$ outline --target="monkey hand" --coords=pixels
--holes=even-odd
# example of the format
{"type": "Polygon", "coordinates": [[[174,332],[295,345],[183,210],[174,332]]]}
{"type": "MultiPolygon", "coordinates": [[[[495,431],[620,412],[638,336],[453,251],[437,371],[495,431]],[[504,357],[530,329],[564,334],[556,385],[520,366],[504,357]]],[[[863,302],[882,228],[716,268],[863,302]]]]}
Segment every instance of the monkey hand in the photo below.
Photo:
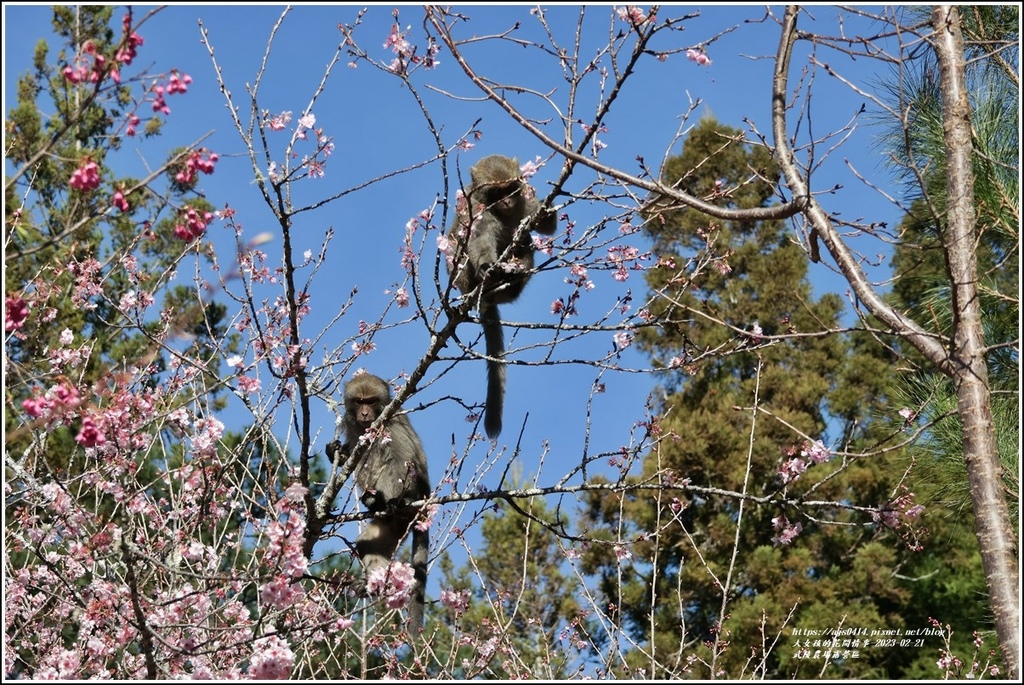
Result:
{"type": "Polygon", "coordinates": [[[481,282],[485,283],[489,280],[493,280],[494,276],[495,262],[480,262],[476,268],[477,279],[481,282]]]}
{"type": "Polygon", "coordinates": [[[530,230],[538,232],[547,235],[551,235],[556,232],[558,219],[556,209],[547,205],[542,205],[539,209],[531,222],[530,230]]]}
{"type": "Polygon", "coordinates": [[[405,514],[414,500],[413,498],[405,496],[401,496],[390,500],[387,504],[388,511],[391,513],[401,513],[405,514]]]}
{"type": "Polygon", "coordinates": [[[372,512],[378,512],[387,508],[387,503],[383,497],[377,491],[366,491],[360,496],[360,500],[365,507],[372,512]]]}
{"type": "Polygon", "coordinates": [[[479,270],[479,279],[483,286],[483,292],[486,293],[497,289],[508,284],[511,278],[510,274],[514,274],[519,270],[517,261],[513,259],[508,262],[497,262],[482,264],[479,270]]]}
{"type": "Polygon", "coordinates": [[[339,441],[331,441],[326,445],[325,450],[327,455],[330,459],[335,460],[342,451],[343,447],[339,441]]]}
{"type": "Polygon", "coordinates": [[[414,508],[412,504],[424,498],[409,494],[400,496],[388,501],[387,506],[388,513],[406,518],[413,516],[418,512],[418,508],[414,508]]]}
{"type": "Polygon", "coordinates": [[[549,221],[557,214],[557,210],[549,205],[541,205],[535,218],[535,222],[549,221]]]}

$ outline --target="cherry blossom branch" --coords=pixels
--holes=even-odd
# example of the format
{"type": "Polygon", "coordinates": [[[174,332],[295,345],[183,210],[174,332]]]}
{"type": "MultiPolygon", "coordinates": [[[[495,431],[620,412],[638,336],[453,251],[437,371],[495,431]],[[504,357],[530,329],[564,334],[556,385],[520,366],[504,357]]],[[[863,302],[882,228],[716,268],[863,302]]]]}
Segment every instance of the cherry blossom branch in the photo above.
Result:
{"type": "MultiPolygon", "coordinates": [[[[665,184],[636,177],[619,169],[602,164],[577,152],[596,132],[604,115],[610,108],[622,84],[630,75],[636,62],[643,54],[643,50],[637,50],[616,84],[580,145],[573,149],[555,141],[513,107],[508,100],[503,98],[472,68],[459,49],[458,43],[438,15],[440,9],[427,7],[427,18],[464,72],[486,97],[500,106],[520,125],[544,144],[566,160],[556,188],[566,181],[576,163],[622,182],[647,191],[662,201],[671,200],[720,220],[734,220],[759,221],[785,219],[795,215],[803,209],[806,200],[797,196],[793,201],[776,206],[745,209],[731,209],[711,204],[665,184]]],[[[644,44],[653,34],[653,28],[650,33],[641,34],[641,40],[644,44]]]]}

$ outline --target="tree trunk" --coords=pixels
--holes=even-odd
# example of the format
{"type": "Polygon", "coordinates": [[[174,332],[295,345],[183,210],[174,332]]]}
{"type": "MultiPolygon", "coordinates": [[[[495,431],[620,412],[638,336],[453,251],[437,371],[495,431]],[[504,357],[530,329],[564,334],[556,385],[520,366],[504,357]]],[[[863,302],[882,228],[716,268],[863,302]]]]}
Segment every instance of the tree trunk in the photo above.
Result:
{"type": "Polygon", "coordinates": [[[1016,544],[1003,489],[1002,470],[991,411],[981,307],[978,297],[976,251],[977,235],[972,161],[974,155],[960,18],[957,7],[940,5],[934,8],[932,14],[934,49],[938,59],[942,100],[948,203],[944,243],[953,299],[954,337],[950,358],[963,434],[963,451],[968,474],[976,528],[997,633],[1009,678],[1016,680],[1020,674],[1020,646],[1019,573],[1016,544]]]}
{"type": "Polygon", "coordinates": [[[822,240],[860,301],[874,316],[911,344],[941,372],[953,379],[958,398],[958,414],[962,425],[963,449],[990,604],[1008,678],[1020,678],[1020,649],[1019,572],[1015,537],[1009,518],[992,415],[977,280],[973,148],[960,16],[955,7],[936,6],[933,12],[933,45],[940,69],[948,193],[949,198],[943,239],[953,298],[954,328],[951,349],[946,349],[939,337],[891,307],[871,286],[856,259],[811,192],[796,163],[786,131],[786,95],[799,6],[788,6],[782,21],[782,34],[774,73],[772,113],[775,153],[793,196],[806,202],[803,213],[812,232],[822,240]]]}

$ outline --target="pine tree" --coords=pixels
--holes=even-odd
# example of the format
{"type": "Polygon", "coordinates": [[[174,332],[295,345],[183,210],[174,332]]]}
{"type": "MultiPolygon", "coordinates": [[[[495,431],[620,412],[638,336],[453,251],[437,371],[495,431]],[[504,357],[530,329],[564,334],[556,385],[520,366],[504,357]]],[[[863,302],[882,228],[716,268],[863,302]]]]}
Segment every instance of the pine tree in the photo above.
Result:
{"type": "MultiPolygon", "coordinates": [[[[1019,28],[1019,7],[982,6],[962,13],[968,52],[978,59],[968,69],[973,131],[976,223],[979,287],[993,419],[1011,522],[1019,524],[1019,89],[1003,58],[990,54],[990,46],[1013,40],[1019,28]]],[[[893,342],[905,359],[891,389],[892,402],[909,410],[908,427],[927,427],[922,439],[893,466],[907,473],[907,482],[928,509],[932,539],[945,542],[937,555],[928,553],[905,571],[919,580],[912,586],[917,599],[908,609],[933,606],[940,622],[953,628],[949,652],[964,658],[977,651],[974,632],[984,635],[993,628],[972,511],[963,446],[963,432],[953,380],[930,367],[912,347],[899,340],[893,342]]],[[[911,209],[899,227],[900,240],[893,255],[894,284],[889,301],[920,321],[928,321],[952,339],[954,310],[943,242],[946,188],[940,90],[934,78],[935,56],[927,51],[904,65],[905,77],[886,83],[890,103],[900,103],[910,116],[910,127],[890,119],[880,142],[911,209]]],[[[907,675],[924,678],[932,673],[930,655],[920,654],[907,675]]],[[[962,668],[950,667],[949,674],[958,677],[977,671],[970,663],[962,668]]]]}
{"type": "MultiPolygon", "coordinates": [[[[895,573],[915,552],[889,527],[842,506],[813,509],[797,506],[805,483],[814,482],[813,500],[875,504],[888,502],[896,484],[885,464],[891,457],[854,461],[832,478],[820,478],[839,465],[812,465],[799,482],[787,482],[786,463],[812,442],[833,435],[826,448],[871,443],[879,438],[867,422],[883,397],[892,362],[859,337],[824,332],[837,328],[843,306],[836,295],[812,296],[805,256],[778,222],[712,224],[696,212],[685,210],[647,221],[659,257],[681,265],[693,255],[711,265],[685,279],[652,270],[650,287],[667,293],[657,314],[673,322],[641,339],[647,350],[666,365],[663,431],[679,436],[646,458],[642,479],[667,483],[683,481],[708,491],[684,500],[640,491],[620,503],[616,495],[592,496],[586,527],[602,530],[609,540],[634,541],[626,570],[607,547],[595,546],[587,559],[607,598],[621,598],[622,628],[650,654],[631,653],[632,665],[649,669],[653,653],[657,665],[650,677],[706,676],[816,676],[822,659],[799,659],[794,630],[857,627],[891,630],[904,629],[911,590],[895,573]],[[751,410],[756,390],[762,410],[751,438],[751,410]],[[791,541],[779,529],[783,520],[802,529],[791,541]],[[730,492],[768,500],[756,505],[730,492]],[[721,587],[730,578],[725,603],[721,587]]],[[[739,207],[759,207],[770,201],[777,174],[766,151],[740,143],[740,132],[705,117],[686,139],[681,155],[670,160],[663,175],[696,195],[739,207]]],[[[893,677],[915,655],[897,650],[866,649],[855,658],[835,660],[826,673],[833,677],[893,677]]]]}

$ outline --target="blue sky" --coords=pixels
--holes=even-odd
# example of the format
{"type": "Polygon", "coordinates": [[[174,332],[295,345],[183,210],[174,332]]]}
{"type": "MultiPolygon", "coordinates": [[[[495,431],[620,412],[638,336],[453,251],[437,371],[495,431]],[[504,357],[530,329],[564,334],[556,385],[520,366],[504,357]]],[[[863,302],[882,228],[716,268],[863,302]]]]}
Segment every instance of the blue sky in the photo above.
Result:
{"type": "MultiPolygon", "coordinates": [[[[221,156],[215,173],[200,182],[214,206],[233,206],[248,238],[276,227],[253,181],[253,170],[229,115],[207,48],[200,43],[199,20],[207,30],[228,89],[248,126],[247,84],[253,84],[265,53],[269,54],[259,93],[259,108],[275,113],[290,109],[296,120],[311,99],[340,40],[337,24],[354,22],[360,9],[368,7],[355,38],[373,59],[389,62],[392,54],[383,44],[394,22],[391,5],[298,5],[285,17],[269,53],[266,41],[283,8],[264,5],[172,5],[156,14],[138,31],[146,40],[132,69],[151,65],[157,74],[175,67],[193,78],[189,93],[168,99],[172,110],[162,137],[128,146],[109,163],[123,174],[137,174],[164,161],[168,149],[209,136],[203,143],[221,156]]],[[[653,47],[665,49],[706,45],[713,64],[703,68],[676,53],[664,61],[644,59],[608,116],[601,161],[634,173],[638,154],[654,165],[681,146],[672,136],[707,112],[731,126],[745,130],[744,116],[768,135],[772,61],[780,33],[761,5],[711,5],[703,7],[663,6],[661,16],[689,13],[697,15],[653,47]],[[679,118],[696,99],[703,101],[687,124],[679,118]]],[[[404,276],[399,259],[406,222],[434,203],[444,188],[437,163],[375,184],[295,218],[296,254],[318,253],[326,230],[335,230],[325,266],[316,274],[304,334],[312,338],[328,325],[351,290],[359,287],[353,308],[324,332],[312,354],[313,363],[356,333],[360,320],[374,321],[404,276]]],[[[644,416],[643,404],[658,381],[653,374],[611,371],[600,377],[607,390],[588,401],[597,370],[572,360],[597,358],[612,350],[612,333],[590,335],[555,352],[556,366],[516,365],[509,367],[505,425],[498,448],[513,447],[525,421],[521,452],[515,456],[513,471],[528,476],[544,468],[539,483],[548,486],[587,454],[611,452],[628,443],[630,426],[644,416]]],[[[337,144],[323,177],[294,184],[295,204],[315,201],[431,158],[438,150],[412,95],[398,79],[362,62],[353,70],[344,54],[313,109],[318,124],[337,144]]],[[[412,79],[446,145],[453,145],[479,118],[482,139],[458,160],[464,172],[479,157],[492,153],[516,155],[523,161],[548,152],[492,103],[484,102],[453,59],[442,50],[438,69],[417,72],[412,79]]],[[[482,403],[484,386],[483,361],[436,365],[409,409],[430,455],[432,479],[438,481],[452,457],[461,457],[469,430],[465,408],[450,398],[482,403]]],[[[824,198],[825,209],[848,218],[899,223],[895,209],[855,179],[845,161],[883,187],[890,185],[872,138],[878,131],[863,121],[855,135],[814,174],[817,189],[841,185],[843,190],[824,198]]],[[[507,43],[467,45],[467,55],[480,72],[497,80],[527,83],[565,107],[567,85],[553,61],[541,52],[507,43]]],[[[4,4],[5,111],[10,107],[16,76],[27,69],[35,41],[50,34],[50,7],[4,4]]],[[[414,322],[385,330],[376,339],[377,349],[357,365],[387,378],[411,370],[427,347],[424,326],[414,322]]],[[[545,40],[529,4],[461,7],[471,21],[456,30],[462,36],[497,34],[520,21],[519,38],[545,40]]],[[[814,84],[814,132],[836,129],[853,118],[865,100],[820,72],[814,84]]],[[[555,324],[550,301],[571,291],[558,270],[536,276],[521,301],[501,309],[504,319],[555,324]]],[[[607,273],[593,273],[596,289],[583,299],[578,324],[597,320],[624,291],[607,273]]],[[[582,55],[590,54],[623,25],[612,21],[610,6],[587,6],[582,55]]],[[[878,62],[822,54],[843,76],[870,90],[884,74],[878,62]]],[[[573,44],[580,5],[548,5],[546,19],[561,45],[573,44]]],[[[809,266],[815,293],[848,291],[826,263],[809,266]]],[[[422,8],[401,5],[399,22],[423,53],[422,8]]],[[[801,26],[837,34],[836,9],[826,5],[809,8],[817,21],[801,18],[801,26]]],[[[579,228],[598,224],[607,208],[580,202],[567,210],[579,228]]],[[[581,88],[576,115],[585,119],[593,114],[598,79],[593,75],[581,88]]],[[[234,254],[233,234],[213,224],[208,232],[225,264],[234,254]]],[[[622,354],[622,366],[643,371],[651,363],[632,347],[622,354]]],[[[325,404],[313,408],[325,431],[317,440],[318,451],[334,431],[325,404]]],[[[559,168],[555,161],[532,179],[541,196],[559,168]]],[[[543,118],[555,113],[525,94],[515,101],[543,118]]],[[[516,345],[551,340],[551,331],[523,332],[513,341],[516,345]]],[[[639,304],[646,290],[641,273],[625,282],[639,304]]],[[[274,266],[280,263],[280,237],[262,246],[274,266]]],[[[583,168],[568,186],[577,190],[593,180],[594,173],[583,168]]],[[[806,62],[806,51],[796,54],[791,80],[794,84],[806,62]]],[[[473,465],[487,462],[485,442],[470,452],[473,465]]],[[[539,361],[544,349],[526,349],[516,355],[520,360],[539,361]]],[[[845,32],[868,31],[862,20],[845,18],[845,32]]],[[[469,323],[458,329],[463,343],[474,339],[478,330],[469,323]]],[[[282,440],[293,440],[283,415],[275,431],[282,440]]],[[[289,137],[281,132],[271,143],[279,158],[289,137]]],[[[409,309],[393,311],[387,322],[396,323],[410,316],[409,309]]],[[[428,249],[420,268],[432,271],[434,253],[428,249]]],[[[150,7],[134,6],[138,18],[150,7]]],[[[546,128],[560,138],[558,125],[546,128]]]]}

